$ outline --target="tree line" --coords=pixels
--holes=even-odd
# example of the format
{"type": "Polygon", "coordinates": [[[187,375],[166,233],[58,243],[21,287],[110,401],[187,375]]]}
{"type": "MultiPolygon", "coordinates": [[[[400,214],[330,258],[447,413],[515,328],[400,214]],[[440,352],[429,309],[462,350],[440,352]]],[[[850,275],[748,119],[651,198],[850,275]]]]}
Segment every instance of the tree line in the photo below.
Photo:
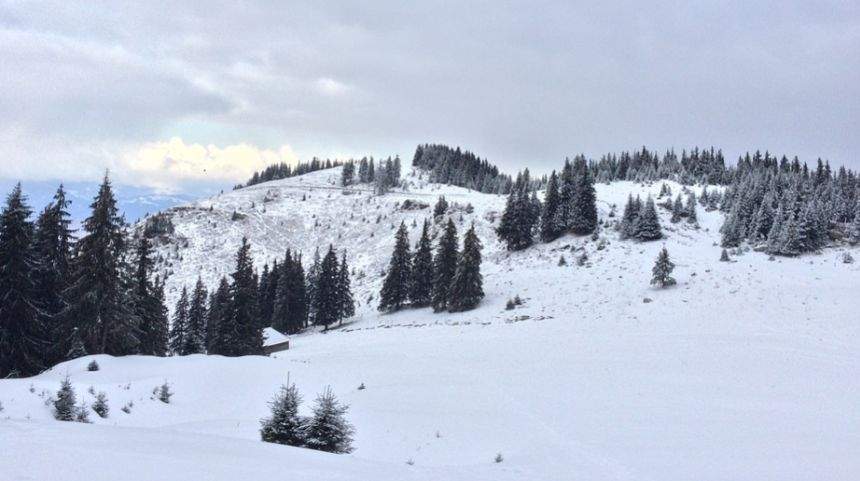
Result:
{"type": "Polygon", "coordinates": [[[723,247],[738,247],[745,241],[773,255],[793,256],[817,250],[833,241],[860,242],[860,180],[855,172],[842,167],[834,175],[828,163],[819,160],[814,170],[794,159],[790,162],[784,157],[780,160],[768,153],[762,154],[757,152],[752,156],[747,156],[739,161],[737,172],[721,199],[720,208],[726,215],[721,231],[723,247]]]}
{"type": "Polygon", "coordinates": [[[76,239],[71,231],[67,197],[62,186],[33,222],[32,211],[19,183],[8,196],[0,218],[0,377],[34,375],[59,362],[90,354],[128,355],[133,354],[155,355],[209,353],[233,356],[262,353],[262,329],[270,325],[283,332],[294,333],[314,324],[326,328],[355,314],[346,253],[338,257],[333,245],[322,259],[317,252],[306,276],[299,253],[286,252],[284,259],[264,268],[259,276],[253,267],[248,240],[244,238],[237,252],[235,269],[228,280],[225,276],[210,293],[200,278],[190,293],[184,286],[170,325],[165,304],[164,281],[154,274],[152,245],[146,235],[132,236],[123,217],[119,214],[109,178],[105,177],[82,225],[82,236],[76,239]]]}
{"type": "Polygon", "coordinates": [[[343,165],[343,161],[327,159],[323,160],[315,157],[306,162],[299,162],[294,166],[283,162],[270,165],[260,171],[256,172],[243,184],[238,184],[234,186],[234,190],[253,185],[274,180],[288,178],[343,165]]]}
{"type": "Polygon", "coordinates": [[[411,165],[429,171],[429,181],[463,187],[485,193],[509,194],[512,184],[512,180],[510,176],[500,172],[496,166],[468,151],[461,151],[460,147],[452,148],[446,145],[436,144],[425,144],[417,146],[411,165]]]}

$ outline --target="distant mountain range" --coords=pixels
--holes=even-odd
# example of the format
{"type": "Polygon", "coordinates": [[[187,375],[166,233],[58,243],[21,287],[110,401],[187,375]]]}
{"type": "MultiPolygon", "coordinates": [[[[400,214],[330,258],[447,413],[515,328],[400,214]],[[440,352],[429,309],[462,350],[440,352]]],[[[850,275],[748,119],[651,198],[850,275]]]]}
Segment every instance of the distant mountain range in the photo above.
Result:
{"type": "MultiPolygon", "coordinates": [[[[120,211],[124,213],[127,221],[132,224],[148,213],[154,213],[170,207],[182,204],[199,198],[217,193],[218,189],[214,187],[206,187],[196,188],[191,191],[169,194],[158,193],[155,189],[114,183],[113,187],[116,195],[120,211]]],[[[80,224],[90,213],[89,207],[98,190],[99,182],[64,182],[68,197],[71,201],[70,213],[76,226],[80,224]]],[[[60,181],[22,181],[22,186],[35,215],[52,200],[60,181]]],[[[5,179],[0,179],[0,193],[4,198],[12,189],[16,181],[5,179]]]]}

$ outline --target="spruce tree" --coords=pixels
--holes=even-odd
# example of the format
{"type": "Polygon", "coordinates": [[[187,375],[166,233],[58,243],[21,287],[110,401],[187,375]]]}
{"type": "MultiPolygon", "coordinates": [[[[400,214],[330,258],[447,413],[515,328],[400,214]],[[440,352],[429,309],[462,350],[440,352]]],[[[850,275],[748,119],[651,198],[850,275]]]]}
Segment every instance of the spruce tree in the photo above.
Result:
{"type": "Polygon", "coordinates": [[[316,303],[316,313],[315,324],[324,326],[324,330],[327,330],[330,325],[338,321],[341,307],[338,289],[338,282],[339,278],[338,274],[339,268],[336,254],[332,244],[321,263],[320,270],[317,280],[315,301],[316,303]]]}
{"type": "Polygon", "coordinates": [[[146,355],[164,356],[167,349],[168,328],[167,311],[164,305],[163,286],[157,285],[158,281],[154,284],[149,280],[153,264],[151,257],[149,240],[145,236],[141,236],[136,249],[137,256],[134,277],[134,293],[136,314],[140,320],[140,338],[139,353],[146,355]]]}
{"type": "Polygon", "coordinates": [[[596,229],[598,218],[596,204],[596,196],[592,178],[589,172],[587,163],[584,157],[580,156],[574,162],[573,168],[575,173],[574,188],[571,204],[569,227],[574,234],[583,235],[591,234],[596,229]]]}
{"type": "Polygon", "coordinates": [[[457,266],[458,252],[458,240],[456,227],[450,218],[439,241],[433,261],[433,287],[431,301],[434,311],[438,312],[446,309],[452,280],[454,276],[457,266]]]}
{"type": "Polygon", "coordinates": [[[231,275],[229,314],[222,321],[219,333],[221,345],[219,350],[221,354],[229,356],[239,356],[253,354],[261,354],[263,345],[262,328],[258,320],[257,279],[254,273],[249,242],[244,236],[236,257],[236,269],[231,275]]]}
{"type": "Polygon", "coordinates": [[[433,213],[434,219],[439,219],[446,214],[449,206],[444,196],[440,196],[437,201],[434,207],[433,213]]]}
{"type": "Polygon", "coordinates": [[[54,410],[54,418],[60,421],[74,421],[77,412],[76,401],[76,394],[67,375],[62,382],[60,387],[53,402],[54,410]]]}
{"type": "Polygon", "coordinates": [[[635,233],[635,226],[637,218],[638,218],[639,210],[636,206],[632,194],[628,194],[628,199],[624,209],[619,227],[620,235],[622,239],[634,237],[635,233]]]}
{"type": "Polygon", "coordinates": [[[308,307],[308,318],[307,320],[309,324],[315,324],[316,310],[317,303],[316,300],[316,293],[317,279],[320,269],[321,259],[318,246],[315,251],[312,263],[307,272],[306,288],[308,307]]]}
{"type": "Polygon", "coordinates": [[[206,311],[207,291],[200,277],[199,276],[194,289],[191,295],[188,308],[187,319],[183,344],[183,352],[185,355],[206,353],[206,311]]]}
{"type": "Polygon", "coordinates": [[[380,302],[378,307],[379,311],[396,311],[406,305],[409,299],[409,287],[411,283],[411,260],[408,233],[405,223],[402,222],[395,236],[395,244],[387,273],[380,294],[380,302]]]}
{"type": "Polygon", "coordinates": [[[6,205],[0,216],[0,378],[8,376],[28,376],[39,373],[45,367],[45,353],[47,348],[46,329],[36,307],[38,301],[31,277],[35,262],[31,246],[33,234],[33,226],[28,219],[31,214],[19,182],[7,198],[6,205]]]}
{"type": "Polygon", "coordinates": [[[681,194],[679,193],[672,204],[672,215],[670,221],[673,223],[678,223],[685,214],[685,209],[681,198],[681,194]]]}
{"type": "Polygon", "coordinates": [[[694,194],[690,193],[687,199],[687,203],[685,209],[685,213],[687,217],[687,223],[690,224],[697,225],[698,223],[697,214],[696,199],[694,194]]]}
{"type": "Polygon", "coordinates": [[[635,237],[641,241],[650,241],[662,238],[662,232],[655,206],[653,201],[649,195],[637,218],[635,226],[635,237]]]}
{"type": "Polygon", "coordinates": [[[652,270],[652,276],[651,285],[658,285],[661,287],[665,287],[676,283],[675,279],[670,275],[675,266],[671,261],[667,249],[663,247],[658,257],[652,270]]]}
{"type": "Polygon", "coordinates": [[[477,306],[484,295],[482,287],[482,276],[480,270],[482,245],[476,234],[474,223],[464,236],[463,249],[459,256],[455,273],[451,283],[448,306],[450,312],[459,312],[469,310],[477,306]]]}
{"type": "Polygon", "coordinates": [[[558,186],[558,176],[554,170],[550,176],[546,188],[542,212],[541,213],[540,238],[542,242],[550,242],[558,238],[564,229],[558,224],[558,212],[560,200],[558,186]]]}
{"type": "Polygon", "coordinates": [[[305,433],[305,444],[308,448],[331,453],[348,453],[352,451],[352,437],[354,433],[354,427],[344,418],[349,408],[337,400],[329,387],[317,397],[316,404],[313,409],[313,416],[308,420],[305,433]]]}
{"type": "Polygon", "coordinates": [[[44,209],[37,220],[33,243],[33,253],[35,261],[32,277],[40,317],[39,327],[44,329],[45,340],[49,341],[43,356],[46,366],[65,360],[72,327],[62,321],[60,314],[66,305],[63,294],[68,282],[70,270],[72,235],[69,216],[67,209],[70,203],[66,198],[62,184],[58,189],[51,203],[44,209]]]}
{"type": "Polygon", "coordinates": [[[294,384],[282,385],[279,392],[270,403],[271,415],[261,421],[261,437],[264,442],[275,443],[292,446],[302,446],[304,442],[304,420],[299,416],[298,409],[302,401],[301,396],[294,384]]]}
{"type": "Polygon", "coordinates": [[[221,339],[222,331],[222,323],[227,322],[230,327],[229,320],[225,321],[225,319],[229,314],[229,307],[231,303],[229,282],[226,277],[222,277],[219,282],[218,288],[210,296],[207,314],[207,341],[206,339],[207,352],[211,354],[221,354],[221,350],[224,346],[225,342],[221,339]]]}
{"type": "Polygon", "coordinates": [[[133,310],[132,291],[126,288],[122,277],[123,261],[126,245],[124,232],[125,222],[118,212],[110,181],[106,175],[95,199],[91,205],[92,213],[83,223],[84,236],[76,243],[76,255],[72,264],[71,281],[63,296],[70,302],[61,314],[65,321],[77,328],[88,353],[105,353],[113,355],[125,355],[137,352],[140,341],[139,320],[133,310]]]}
{"type": "Polygon", "coordinates": [[[531,182],[528,168],[523,173],[519,174],[513,189],[508,197],[505,209],[502,215],[499,226],[496,230],[499,239],[506,243],[508,250],[522,250],[532,245],[535,226],[539,219],[540,211],[540,205],[530,195],[531,182]]]}
{"type": "Polygon", "coordinates": [[[180,297],[175,305],[170,333],[169,346],[173,355],[185,355],[186,339],[187,335],[189,302],[187,288],[183,286],[180,297]]]}
{"type": "Polygon", "coordinates": [[[352,317],[355,313],[355,307],[354,300],[351,288],[349,269],[346,257],[346,251],[342,256],[341,262],[338,273],[337,289],[338,299],[338,320],[340,324],[345,319],[352,317]]]}
{"type": "Polygon", "coordinates": [[[433,258],[432,249],[429,231],[429,223],[426,219],[423,225],[421,237],[417,244],[412,266],[412,280],[409,297],[412,307],[425,307],[430,305],[432,293],[433,281],[433,258]]]}

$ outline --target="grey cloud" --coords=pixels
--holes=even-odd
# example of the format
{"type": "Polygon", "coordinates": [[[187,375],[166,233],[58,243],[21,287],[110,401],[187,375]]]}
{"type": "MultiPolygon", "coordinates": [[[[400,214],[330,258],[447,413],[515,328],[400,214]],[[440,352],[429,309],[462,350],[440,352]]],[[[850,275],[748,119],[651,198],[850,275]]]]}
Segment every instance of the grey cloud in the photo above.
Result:
{"type": "Polygon", "coordinates": [[[860,13],[856,2],[657,2],[646,6],[639,2],[403,2],[260,1],[254,2],[67,2],[0,5],[0,57],[4,65],[0,85],[7,94],[0,97],[0,112],[9,122],[37,135],[70,134],[81,142],[150,141],[176,136],[219,145],[226,140],[213,132],[256,139],[269,147],[290,143],[301,156],[342,152],[409,155],[416,142],[438,141],[464,145],[512,170],[527,165],[541,171],[555,167],[564,156],[582,152],[591,155],[646,145],[660,149],[707,145],[722,147],[731,159],[746,149],[762,148],[811,160],[819,156],[858,167],[860,80],[860,13]],[[319,87],[322,78],[347,86],[342,95],[326,95],[319,87]]]}

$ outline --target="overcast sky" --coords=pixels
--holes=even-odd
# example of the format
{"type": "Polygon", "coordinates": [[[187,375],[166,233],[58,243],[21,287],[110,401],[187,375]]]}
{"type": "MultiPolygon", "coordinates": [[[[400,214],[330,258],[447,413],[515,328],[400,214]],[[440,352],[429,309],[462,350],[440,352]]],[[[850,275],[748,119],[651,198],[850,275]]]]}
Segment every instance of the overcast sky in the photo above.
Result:
{"type": "Polygon", "coordinates": [[[94,180],[108,167],[119,182],[171,191],[202,181],[233,183],[269,162],[327,156],[399,154],[410,160],[416,143],[439,142],[463,146],[511,171],[527,166],[540,172],[558,166],[564,157],[582,152],[590,156],[646,145],[659,150],[712,145],[723,148],[732,163],[745,150],[758,148],[860,168],[860,1],[834,2],[750,1],[607,2],[543,1],[513,2],[293,1],[167,2],[74,1],[40,2],[0,0],[0,178],[94,180]]]}

